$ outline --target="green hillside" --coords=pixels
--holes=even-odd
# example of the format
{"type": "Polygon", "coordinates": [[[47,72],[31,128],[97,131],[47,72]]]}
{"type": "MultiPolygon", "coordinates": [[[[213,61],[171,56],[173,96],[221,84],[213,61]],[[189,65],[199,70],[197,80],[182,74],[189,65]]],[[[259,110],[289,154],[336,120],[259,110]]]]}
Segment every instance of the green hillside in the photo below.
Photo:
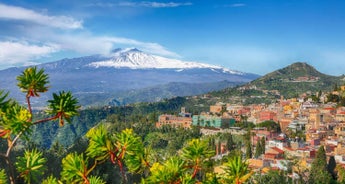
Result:
{"type": "Polygon", "coordinates": [[[246,86],[251,86],[255,85],[258,89],[267,90],[279,90],[280,94],[287,98],[295,96],[306,92],[310,92],[314,93],[320,91],[330,91],[335,84],[341,84],[345,83],[341,79],[345,77],[339,77],[327,75],[322,73],[318,71],[312,66],[311,66],[306,63],[297,62],[279,70],[270,73],[262,77],[247,84],[246,86]]]}
{"type": "Polygon", "coordinates": [[[324,74],[318,71],[312,66],[306,63],[298,62],[290,65],[284,68],[274,71],[263,76],[242,86],[239,86],[235,88],[230,88],[213,93],[210,93],[214,96],[217,96],[226,99],[233,98],[236,96],[247,103],[258,102],[269,102],[277,98],[280,98],[281,95],[287,98],[295,97],[300,95],[304,93],[315,93],[319,91],[330,91],[336,85],[340,85],[344,84],[344,76],[333,76],[324,74]]]}

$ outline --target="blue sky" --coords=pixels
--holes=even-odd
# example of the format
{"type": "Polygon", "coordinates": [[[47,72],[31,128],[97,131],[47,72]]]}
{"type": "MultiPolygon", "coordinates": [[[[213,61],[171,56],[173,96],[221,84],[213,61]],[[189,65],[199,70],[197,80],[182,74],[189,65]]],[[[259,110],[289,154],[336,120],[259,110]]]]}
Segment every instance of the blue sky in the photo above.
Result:
{"type": "Polygon", "coordinates": [[[345,0],[227,0],[171,0],[167,1],[159,0],[150,1],[112,0],[62,0],[46,1],[0,0],[0,70],[12,66],[18,66],[53,61],[64,58],[84,56],[94,54],[106,54],[114,48],[125,47],[134,47],[153,54],[190,61],[195,61],[223,66],[231,69],[263,75],[274,70],[281,68],[298,61],[307,62],[323,73],[334,75],[345,74],[345,0]]]}

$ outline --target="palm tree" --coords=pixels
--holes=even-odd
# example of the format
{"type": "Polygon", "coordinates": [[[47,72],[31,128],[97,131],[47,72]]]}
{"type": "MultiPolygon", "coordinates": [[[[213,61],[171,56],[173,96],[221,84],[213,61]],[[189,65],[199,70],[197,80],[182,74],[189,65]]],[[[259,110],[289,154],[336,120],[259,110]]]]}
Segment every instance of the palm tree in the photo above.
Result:
{"type": "Polygon", "coordinates": [[[3,137],[7,136],[9,134],[9,130],[6,130],[4,126],[5,123],[4,120],[3,116],[6,115],[6,112],[10,102],[11,101],[7,100],[8,93],[5,93],[5,92],[1,90],[0,93],[0,138],[3,137]]]}
{"type": "Polygon", "coordinates": [[[223,179],[226,183],[241,184],[245,182],[250,178],[253,173],[249,168],[249,164],[245,161],[247,160],[242,160],[242,158],[239,154],[231,159],[227,160],[229,161],[225,164],[225,170],[226,174],[223,177],[223,179]]]}
{"type": "Polygon", "coordinates": [[[3,184],[7,182],[7,177],[4,169],[0,169],[0,183],[3,184]]]}
{"type": "Polygon", "coordinates": [[[53,99],[48,101],[48,110],[45,111],[49,114],[54,115],[54,116],[48,119],[43,120],[33,123],[35,124],[51,120],[59,119],[59,126],[63,126],[65,120],[70,123],[70,118],[73,116],[78,115],[78,111],[77,110],[80,106],[76,105],[78,104],[78,100],[72,96],[71,92],[66,92],[62,91],[58,93],[60,94],[53,93],[53,99]]]}
{"type": "Polygon", "coordinates": [[[109,160],[115,165],[119,166],[122,176],[123,182],[126,182],[126,177],[124,169],[124,163],[126,163],[127,168],[129,172],[134,173],[142,173],[146,169],[150,167],[147,149],[145,149],[140,137],[134,133],[132,129],[126,129],[122,131],[111,136],[109,135],[105,126],[101,125],[90,129],[86,135],[89,139],[89,145],[86,151],[88,157],[94,158],[95,162],[94,167],[98,164],[103,162],[109,160]]]}
{"type": "Polygon", "coordinates": [[[2,90],[0,90],[0,112],[2,112],[9,102],[9,100],[7,100],[8,93],[6,93],[2,90]]]}
{"type": "Polygon", "coordinates": [[[158,163],[154,163],[151,168],[150,170],[151,174],[146,180],[143,180],[147,183],[161,183],[176,184],[180,183],[183,178],[183,174],[186,172],[185,163],[180,157],[174,156],[167,160],[162,164],[158,163]]]}
{"type": "Polygon", "coordinates": [[[22,92],[26,93],[26,98],[28,106],[30,113],[32,112],[31,107],[30,98],[33,97],[39,97],[39,93],[43,93],[47,91],[48,89],[47,83],[48,84],[49,83],[48,78],[48,74],[45,74],[43,69],[40,69],[38,72],[36,67],[29,67],[22,72],[22,74],[17,77],[18,82],[18,86],[21,90],[22,92]]]}
{"type": "Polygon", "coordinates": [[[188,165],[188,167],[193,168],[192,178],[195,178],[197,173],[201,170],[204,162],[213,155],[214,155],[214,151],[209,149],[207,142],[199,139],[193,139],[189,142],[188,142],[187,146],[183,148],[182,153],[182,158],[183,158],[187,161],[188,165]]]}
{"type": "Polygon", "coordinates": [[[24,178],[25,182],[30,184],[31,183],[35,183],[39,182],[36,179],[41,175],[44,173],[46,160],[47,159],[43,158],[43,153],[35,149],[31,151],[25,151],[24,156],[22,157],[17,157],[18,161],[16,162],[16,166],[19,173],[20,171],[20,177],[24,178]]]}
{"type": "Polygon", "coordinates": [[[84,157],[84,154],[70,153],[62,160],[62,167],[61,176],[62,180],[66,181],[66,183],[77,183],[90,184],[88,176],[92,170],[93,169],[88,169],[88,159],[84,157]]]}
{"type": "MultiPolygon", "coordinates": [[[[60,125],[63,125],[64,121],[65,120],[69,122],[71,117],[78,114],[76,110],[80,107],[77,105],[78,101],[72,96],[70,92],[60,92],[59,95],[53,94],[54,99],[49,101],[49,106],[47,111],[49,114],[53,114],[53,117],[33,122],[32,117],[33,115],[30,100],[31,97],[38,97],[42,93],[48,91],[48,75],[44,73],[44,69],[37,70],[37,67],[29,67],[22,72],[17,78],[18,83],[17,84],[24,93],[26,93],[27,107],[21,106],[19,103],[12,99],[7,99],[9,94],[0,90],[0,138],[7,139],[7,149],[4,153],[0,153],[0,156],[4,158],[9,168],[9,179],[11,184],[15,183],[15,174],[13,165],[10,156],[12,149],[21,136],[28,137],[30,134],[32,125],[45,122],[52,120],[59,119],[60,125]]],[[[20,177],[26,178],[31,181],[30,176],[26,174],[28,170],[24,170],[20,177]]],[[[29,160],[30,157],[25,156],[23,160],[29,160]]],[[[40,173],[35,171],[29,172],[34,173],[40,173]]],[[[32,154],[36,156],[40,154],[32,154]]]]}

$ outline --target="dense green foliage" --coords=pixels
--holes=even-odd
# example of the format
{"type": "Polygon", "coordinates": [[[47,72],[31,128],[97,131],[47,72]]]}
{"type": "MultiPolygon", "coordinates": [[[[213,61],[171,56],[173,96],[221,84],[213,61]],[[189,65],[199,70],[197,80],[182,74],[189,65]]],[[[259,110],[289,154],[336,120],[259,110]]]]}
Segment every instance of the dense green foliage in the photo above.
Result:
{"type": "Polygon", "coordinates": [[[6,162],[8,175],[11,183],[15,183],[17,179],[22,178],[28,183],[34,182],[38,175],[41,175],[43,171],[43,166],[46,161],[42,156],[42,153],[35,149],[32,151],[25,151],[24,156],[22,157],[17,157],[16,168],[17,173],[15,172],[13,161],[11,154],[18,141],[22,137],[28,140],[34,125],[50,121],[59,120],[61,126],[64,122],[62,121],[67,120],[71,117],[78,114],[76,109],[80,108],[77,105],[78,101],[68,92],[61,92],[58,94],[53,93],[53,100],[48,101],[48,107],[46,112],[48,116],[48,118],[37,120],[33,118],[33,115],[30,101],[32,97],[38,97],[42,93],[46,92],[48,88],[48,75],[44,73],[44,69],[37,70],[37,67],[31,67],[26,69],[17,77],[18,85],[25,94],[27,104],[27,108],[18,104],[14,99],[7,99],[7,94],[0,90],[0,138],[7,140],[7,144],[2,141],[4,149],[2,149],[0,155],[6,162]],[[20,175],[16,178],[16,174],[20,175]]]}
{"type": "MultiPolygon", "coordinates": [[[[117,124],[117,127],[131,127],[135,124],[138,126],[144,126],[141,124],[149,124],[153,126],[158,117],[158,114],[178,112],[185,103],[186,99],[181,97],[177,97],[172,99],[166,100],[156,103],[140,103],[129,106],[114,107],[90,108],[79,111],[79,115],[70,119],[71,123],[67,124],[62,127],[56,125],[46,124],[39,124],[33,128],[33,137],[30,141],[45,148],[49,148],[53,144],[57,142],[66,147],[74,143],[74,141],[80,138],[90,129],[102,121],[105,121],[117,124]]],[[[46,116],[42,114],[36,114],[38,118],[45,118],[46,116]]],[[[144,132],[145,135],[147,132],[144,132]]]]}
{"type": "Polygon", "coordinates": [[[192,83],[174,82],[162,85],[154,86],[154,87],[137,90],[132,90],[122,97],[120,97],[112,101],[118,104],[131,104],[139,101],[146,102],[154,102],[161,101],[163,97],[167,99],[176,97],[177,96],[183,96],[198,95],[206,93],[210,91],[216,91],[221,90],[225,88],[229,88],[233,87],[237,85],[243,84],[242,82],[238,82],[220,81],[221,82],[205,83],[192,83]]]}
{"type": "MultiPolygon", "coordinates": [[[[274,102],[279,99],[281,95],[287,98],[297,97],[302,94],[308,91],[314,94],[319,93],[323,91],[331,91],[334,84],[343,84],[343,76],[336,77],[320,73],[316,69],[309,65],[305,63],[295,63],[284,68],[270,73],[246,84],[245,85],[232,88],[229,88],[215,92],[209,93],[213,98],[217,98],[221,100],[230,100],[234,103],[253,104],[266,103],[266,104],[274,102]]],[[[314,96],[314,100],[318,101],[317,100],[318,96],[314,96]]]]}
{"type": "Polygon", "coordinates": [[[341,77],[337,77],[331,76],[318,72],[315,68],[311,66],[306,63],[300,63],[298,62],[281,69],[268,74],[256,80],[252,81],[249,85],[254,85],[261,89],[272,90],[279,90],[280,94],[287,98],[295,97],[307,91],[310,91],[315,93],[319,91],[320,89],[328,91],[332,90],[332,85],[336,84],[341,82],[341,77]],[[306,77],[309,79],[298,79],[306,77]]]}
{"type": "MultiPolygon", "coordinates": [[[[28,108],[9,98],[6,92],[0,90],[0,149],[6,153],[0,153],[0,183],[55,183],[81,183],[94,184],[117,183],[243,183],[248,181],[255,183],[292,183],[286,171],[277,172],[271,171],[264,175],[253,176],[248,163],[243,157],[248,159],[253,157],[253,150],[256,158],[265,153],[265,138],[259,139],[254,150],[251,142],[252,136],[250,130],[255,125],[242,118],[243,122],[236,122],[243,127],[248,128],[248,134],[241,136],[229,134],[220,134],[201,137],[199,128],[185,129],[166,126],[158,129],[154,126],[159,114],[165,113],[176,114],[182,106],[192,110],[193,115],[203,111],[218,98],[210,96],[190,98],[178,97],[156,103],[140,103],[118,107],[88,108],[80,111],[77,99],[69,92],[54,93],[45,112],[32,112],[30,105],[30,98],[38,96],[47,90],[48,78],[42,70],[28,68],[18,78],[19,84],[27,98],[28,108]],[[214,167],[221,166],[224,174],[214,173],[214,167]],[[220,154],[225,144],[225,151],[230,151],[229,156],[225,156],[220,154]],[[58,121],[59,125],[49,121],[58,121]],[[243,154],[240,150],[247,150],[243,154]]],[[[321,146],[314,161],[313,160],[308,183],[329,183],[336,179],[340,182],[344,181],[344,169],[337,167],[332,160],[327,164],[325,150],[321,146]]],[[[279,124],[272,121],[265,121],[255,126],[280,132],[279,124]]],[[[246,95],[268,95],[259,90],[243,90],[231,89],[234,93],[246,95]]],[[[228,97],[222,96],[224,100],[228,97]]]]}
{"type": "Polygon", "coordinates": [[[42,175],[45,169],[46,160],[47,159],[43,158],[43,153],[38,151],[35,149],[31,151],[26,150],[23,157],[18,157],[17,159],[16,166],[17,170],[20,174],[20,176],[24,179],[26,183],[38,183],[37,178],[41,175],[42,175]]]}
{"type": "Polygon", "coordinates": [[[277,123],[273,121],[269,120],[270,121],[265,121],[260,123],[255,126],[258,127],[265,127],[268,131],[281,132],[281,129],[279,123],[277,123]]]}
{"type": "Polygon", "coordinates": [[[253,173],[249,168],[249,162],[248,164],[246,160],[243,160],[241,155],[236,155],[228,160],[228,162],[224,164],[225,166],[225,174],[224,179],[226,183],[240,184],[245,182],[250,178],[253,173]]]}
{"type": "Polygon", "coordinates": [[[331,175],[327,169],[327,163],[325,150],[323,146],[322,147],[321,145],[316,154],[316,158],[313,161],[311,167],[308,183],[319,184],[331,183],[332,179],[331,175]]]}
{"type": "Polygon", "coordinates": [[[289,184],[293,182],[291,180],[284,171],[271,170],[266,174],[259,174],[253,177],[254,183],[259,184],[289,184]]]}
{"type": "MultiPolygon", "coordinates": [[[[48,101],[46,114],[32,112],[30,99],[47,90],[48,78],[44,71],[33,68],[28,68],[18,77],[19,85],[27,95],[27,109],[11,99],[7,99],[7,93],[0,91],[1,116],[0,127],[1,147],[5,147],[6,153],[0,153],[6,162],[7,167],[0,170],[0,181],[5,184],[9,178],[11,184],[18,183],[79,183],[92,184],[115,183],[120,181],[124,183],[195,183],[212,180],[220,183],[236,181],[236,183],[243,182],[250,177],[246,162],[241,160],[231,160],[224,166],[227,173],[226,177],[218,176],[212,172],[214,151],[208,139],[200,139],[199,129],[194,127],[190,130],[173,128],[168,126],[157,129],[153,126],[157,117],[155,113],[170,109],[177,110],[186,99],[182,98],[177,98],[153,105],[149,104],[116,108],[108,107],[102,110],[96,111],[89,110],[83,117],[87,120],[98,120],[98,125],[88,130],[85,137],[80,137],[73,147],[66,149],[56,140],[52,145],[50,150],[40,149],[31,137],[32,127],[48,129],[47,137],[54,132],[53,128],[44,127],[51,121],[58,121],[60,126],[65,126],[65,121],[72,124],[77,120],[73,117],[79,114],[78,107],[78,101],[68,92],[53,93],[53,99],[48,101]],[[14,156],[17,154],[13,147],[18,145],[18,154],[22,149],[22,145],[15,144],[19,140],[28,142],[23,156],[14,156]],[[105,175],[113,171],[122,175],[115,180],[109,181],[115,175],[105,175]],[[101,175],[103,168],[111,169],[101,175]],[[96,113],[94,117],[90,112],[96,113]],[[11,160],[16,160],[14,165],[11,160]],[[22,136],[27,139],[22,140],[22,136]]],[[[228,141],[229,149],[233,149],[234,145],[231,134],[223,137],[228,141]]],[[[83,123],[78,120],[78,125],[83,123]]]]}

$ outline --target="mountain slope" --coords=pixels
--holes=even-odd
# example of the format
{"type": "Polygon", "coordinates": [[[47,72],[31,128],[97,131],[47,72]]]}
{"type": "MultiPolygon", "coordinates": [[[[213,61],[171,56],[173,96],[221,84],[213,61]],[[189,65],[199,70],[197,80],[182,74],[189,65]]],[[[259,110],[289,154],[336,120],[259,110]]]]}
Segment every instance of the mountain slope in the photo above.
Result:
{"type": "Polygon", "coordinates": [[[274,71],[263,76],[257,79],[256,81],[260,81],[263,82],[268,81],[273,78],[276,79],[281,79],[285,81],[296,79],[300,77],[314,77],[323,78],[332,77],[327,75],[323,74],[318,71],[312,66],[306,63],[298,62],[296,62],[284,68],[274,71]]]}
{"type": "Polygon", "coordinates": [[[344,76],[332,76],[324,74],[318,71],[312,66],[306,63],[297,62],[278,70],[274,71],[235,89],[225,89],[218,92],[212,94],[216,96],[231,97],[237,96],[241,99],[247,98],[247,103],[252,102],[271,101],[281,97],[281,95],[287,98],[295,97],[307,92],[315,93],[320,91],[329,91],[333,88],[335,84],[344,84],[344,76]]]}
{"type": "Polygon", "coordinates": [[[280,94],[286,97],[291,97],[308,91],[315,92],[322,90],[323,91],[328,91],[336,84],[342,84],[341,77],[332,76],[324,74],[318,71],[313,67],[306,63],[297,62],[290,65],[286,67],[268,74],[249,83],[248,85],[254,85],[258,88],[268,90],[279,90],[280,94]]]}
{"type": "Polygon", "coordinates": [[[147,102],[151,102],[163,100],[162,95],[165,98],[172,98],[178,96],[190,96],[203,94],[207,93],[211,91],[217,91],[225,88],[234,87],[243,83],[224,81],[208,83],[183,83],[174,82],[162,85],[155,86],[138,90],[127,91],[129,92],[122,97],[113,100],[113,102],[123,104],[133,103],[138,101],[147,102]],[[162,94],[159,96],[154,94],[162,94]]]}
{"type": "MultiPolygon", "coordinates": [[[[230,70],[222,67],[206,64],[194,62],[189,62],[161,57],[148,54],[135,49],[117,49],[109,56],[96,55],[70,59],[65,59],[49,63],[38,65],[38,68],[44,68],[49,75],[51,87],[50,92],[56,92],[60,90],[71,91],[80,99],[82,105],[89,105],[93,104],[106,105],[109,101],[121,101],[121,99],[131,98],[129,91],[139,91],[145,88],[149,88],[157,86],[163,86],[169,83],[186,83],[190,84],[213,83],[217,83],[221,81],[228,81],[231,83],[242,84],[250,81],[258,77],[258,75],[230,70]]],[[[0,88],[10,91],[11,96],[21,101],[25,101],[23,95],[15,85],[16,83],[15,79],[21,72],[25,68],[11,68],[9,69],[0,71],[0,88]]],[[[185,90],[192,91],[188,95],[199,94],[202,86],[195,85],[194,89],[187,89],[187,85],[178,91],[175,91],[174,96],[183,96],[185,90]]],[[[156,96],[156,99],[160,99],[170,97],[168,93],[163,93],[159,90],[154,90],[150,92],[150,96],[156,96]]],[[[48,99],[47,95],[42,95],[41,101],[33,101],[35,106],[39,106],[48,99]]],[[[138,101],[144,100],[137,97],[138,101]]],[[[214,91],[214,88],[209,89],[214,91]]]]}
{"type": "MultiPolygon", "coordinates": [[[[270,73],[245,84],[234,88],[227,88],[222,90],[209,93],[210,99],[221,99],[225,101],[231,101],[231,103],[256,104],[263,103],[274,103],[283,96],[285,98],[290,98],[310,93],[315,94],[321,90],[323,92],[328,92],[332,90],[335,84],[339,85],[343,85],[345,81],[345,76],[332,76],[324,74],[318,71],[313,67],[306,63],[297,62],[283,68],[270,73]]],[[[197,104],[199,102],[192,102],[197,104]]]]}

